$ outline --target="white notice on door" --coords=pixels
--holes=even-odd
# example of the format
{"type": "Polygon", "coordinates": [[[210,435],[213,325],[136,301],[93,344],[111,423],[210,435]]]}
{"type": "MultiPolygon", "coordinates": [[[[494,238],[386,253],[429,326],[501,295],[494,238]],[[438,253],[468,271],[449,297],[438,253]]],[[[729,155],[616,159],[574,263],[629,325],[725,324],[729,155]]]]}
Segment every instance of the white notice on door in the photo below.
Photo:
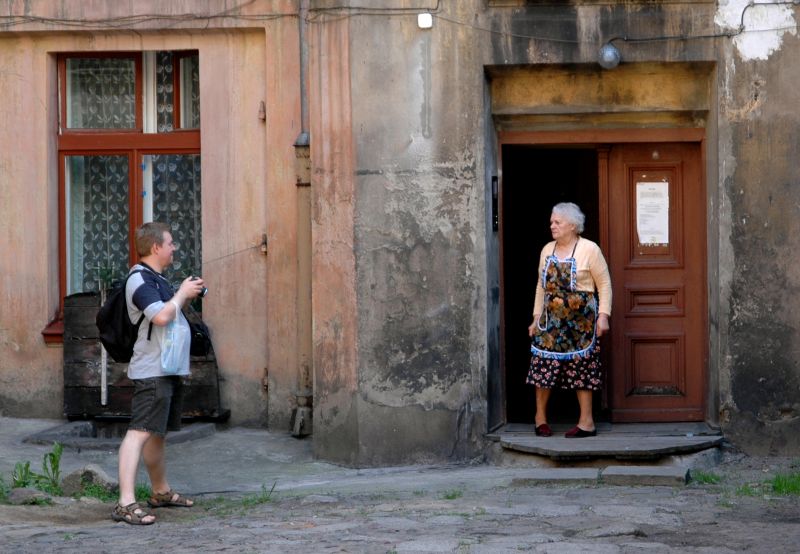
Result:
{"type": "Polygon", "coordinates": [[[638,237],[640,245],[655,246],[661,246],[669,244],[669,182],[637,182],[636,187],[636,208],[638,237]]]}

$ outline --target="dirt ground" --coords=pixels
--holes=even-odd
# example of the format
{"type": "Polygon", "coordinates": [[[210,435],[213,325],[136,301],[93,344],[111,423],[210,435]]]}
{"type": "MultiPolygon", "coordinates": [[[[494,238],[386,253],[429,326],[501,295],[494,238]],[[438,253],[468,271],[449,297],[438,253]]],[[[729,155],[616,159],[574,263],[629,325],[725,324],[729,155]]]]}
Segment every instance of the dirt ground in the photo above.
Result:
{"type": "Polygon", "coordinates": [[[100,504],[77,501],[64,506],[0,506],[0,552],[130,552],[161,547],[176,552],[448,552],[478,553],[499,552],[742,552],[800,552],[800,496],[775,494],[766,482],[778,473],[800,472],[800,459],[750,457],[728,452],[717,467],[694,475],[700,480],[683,487],[568,486],[564,485],[514,486],[510,483],[488,486],[481,480],[482,468],[414,468],[396,478],[402,487],[347,488],[328,483],[318,490],[274,493],[267,501],[265,494],[204,495],[193,509],[157,509],[158,523],[146,528],[111,522],[109,515],[114,503],[100,504]]]}

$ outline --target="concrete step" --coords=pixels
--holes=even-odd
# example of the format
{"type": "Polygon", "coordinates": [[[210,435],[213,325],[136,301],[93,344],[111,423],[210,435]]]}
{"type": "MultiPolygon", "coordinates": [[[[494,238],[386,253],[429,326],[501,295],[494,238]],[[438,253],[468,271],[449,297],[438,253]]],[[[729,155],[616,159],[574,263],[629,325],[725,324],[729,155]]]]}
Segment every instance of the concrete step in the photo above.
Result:
{"type": "Polygon", "coordinates": [[[631,465],[627,466],[609,466],[605,468],[542,468],[532,469],[522,477],[518,477],[512,480],[512,486],[532,486],[545,484],[566,485],[588,485],[653,486],[683,486],[690,480],[690,472],[687,467],[675,466],[646,466],[631,465]]]}
{"type": "Polygon", "coordinates": [[[597,458],[610,458],[620,460],[652,460],[667,456],[687,454],[719,446],[724,440],[722,436],[655,436],[647,434],[627,434],[623,435],[607,434],[599,434],[599,436],[579,439],[569,439],[557,436],[545,437],[515,435],[501,438],[500,444],[505,449],[548,457],[557,461],[582,460],[597,458]]]}

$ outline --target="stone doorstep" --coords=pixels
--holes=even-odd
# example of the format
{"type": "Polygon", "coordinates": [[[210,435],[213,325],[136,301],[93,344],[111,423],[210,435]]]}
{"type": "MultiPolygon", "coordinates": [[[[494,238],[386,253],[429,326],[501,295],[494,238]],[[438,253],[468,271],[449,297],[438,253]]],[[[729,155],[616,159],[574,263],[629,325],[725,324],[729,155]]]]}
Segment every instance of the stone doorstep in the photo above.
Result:
{"type": "Polygon", "coordinates": [[[605,468],[552,468],[532,469],[523,477],[513,478],[511,486],[528,486],[546,484],[566,484],[595,485],[600,484],[630,486],[683,486],[688,482],[689,470],[685,467],[655,466],[609,466],[605,468]]]}
{"type": "Polygon", "coordinates": [[[668,486],[681,486],[686,485],[689,479],[689,469],[685,467],[675,466],[609,466],[602,470],[600,477],[602,483],[613,485],[645,485],[668,486]]]}
{"type": "Polygon", "coordinates": [[[568,484],[597,485],[599,478],[600,470],[596,468],[542,468],[540,469],[532,469],[523,477],[514,478],[511,483],[512,486],[527,486],[545,484],[568,484]]]}

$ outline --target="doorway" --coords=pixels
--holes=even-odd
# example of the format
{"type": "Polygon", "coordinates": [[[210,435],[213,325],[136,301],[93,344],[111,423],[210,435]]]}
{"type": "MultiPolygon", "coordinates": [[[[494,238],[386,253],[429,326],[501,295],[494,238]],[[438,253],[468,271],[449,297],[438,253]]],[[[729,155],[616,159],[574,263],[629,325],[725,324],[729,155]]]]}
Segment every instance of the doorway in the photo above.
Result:
{"type": "MultiPolygon", "coordinates": [[[[609,265],[614,293],[610,335],[602,355],[606,384],[594,397],[595,420],[623,422],[702,421],[706,412],[708,373],[708,329],[706,261],[706,191],[702,171],[702,142],[620,142],[605,143],[590,142],[560,146],[501,141],[502,180],[500,194],[501,371],[505,372],[506,423],[533,423],[535,408],[535,388],[525,383],[530,355],[527,328],[530,324],[541,248],[550,241],[549,218],[552,206],[565,201],[577,203],[586,215],[585,237],[601,245],[609,265]],[[661,224],[652,229],[652,217],[661,213],[661,224]]],[[[574,392],[554,390],[547,414],[553,423],[574,421],[579,413],[574,392]]],[[[685,137],[697,137],[695,130],[685,132],[685,137]]],[[[626,140],[617,134],[609,134],[608,138],[626,140]]],[[[675,130],[675,136],[683,139],[682,131],[675,130]]]]}
{"type": "MultiPolygon", "coordinates": [[[[587,216],[583,236],[599,243],[598,153],[595,147],[547,147],[506,143],[502,148],[502,198],[501,215],[502,267],[501,278],[502,302],[503,358],[506,374],[506,422],[511,423],[533,423],[535,410],[535,387],[525,384],[530,358],[530,340],[526,331],[531,322],[540,253],[543,246],[551,240],[549,221],[552,207],[559,202],[575,202],[587,216]]],[[[574,420],[578,412],[575,393],[554,390],[548,408],[551,422],[574,420]]],[[[595,406],[601,408],[600,398],[595,398],[595,406]]]]}

